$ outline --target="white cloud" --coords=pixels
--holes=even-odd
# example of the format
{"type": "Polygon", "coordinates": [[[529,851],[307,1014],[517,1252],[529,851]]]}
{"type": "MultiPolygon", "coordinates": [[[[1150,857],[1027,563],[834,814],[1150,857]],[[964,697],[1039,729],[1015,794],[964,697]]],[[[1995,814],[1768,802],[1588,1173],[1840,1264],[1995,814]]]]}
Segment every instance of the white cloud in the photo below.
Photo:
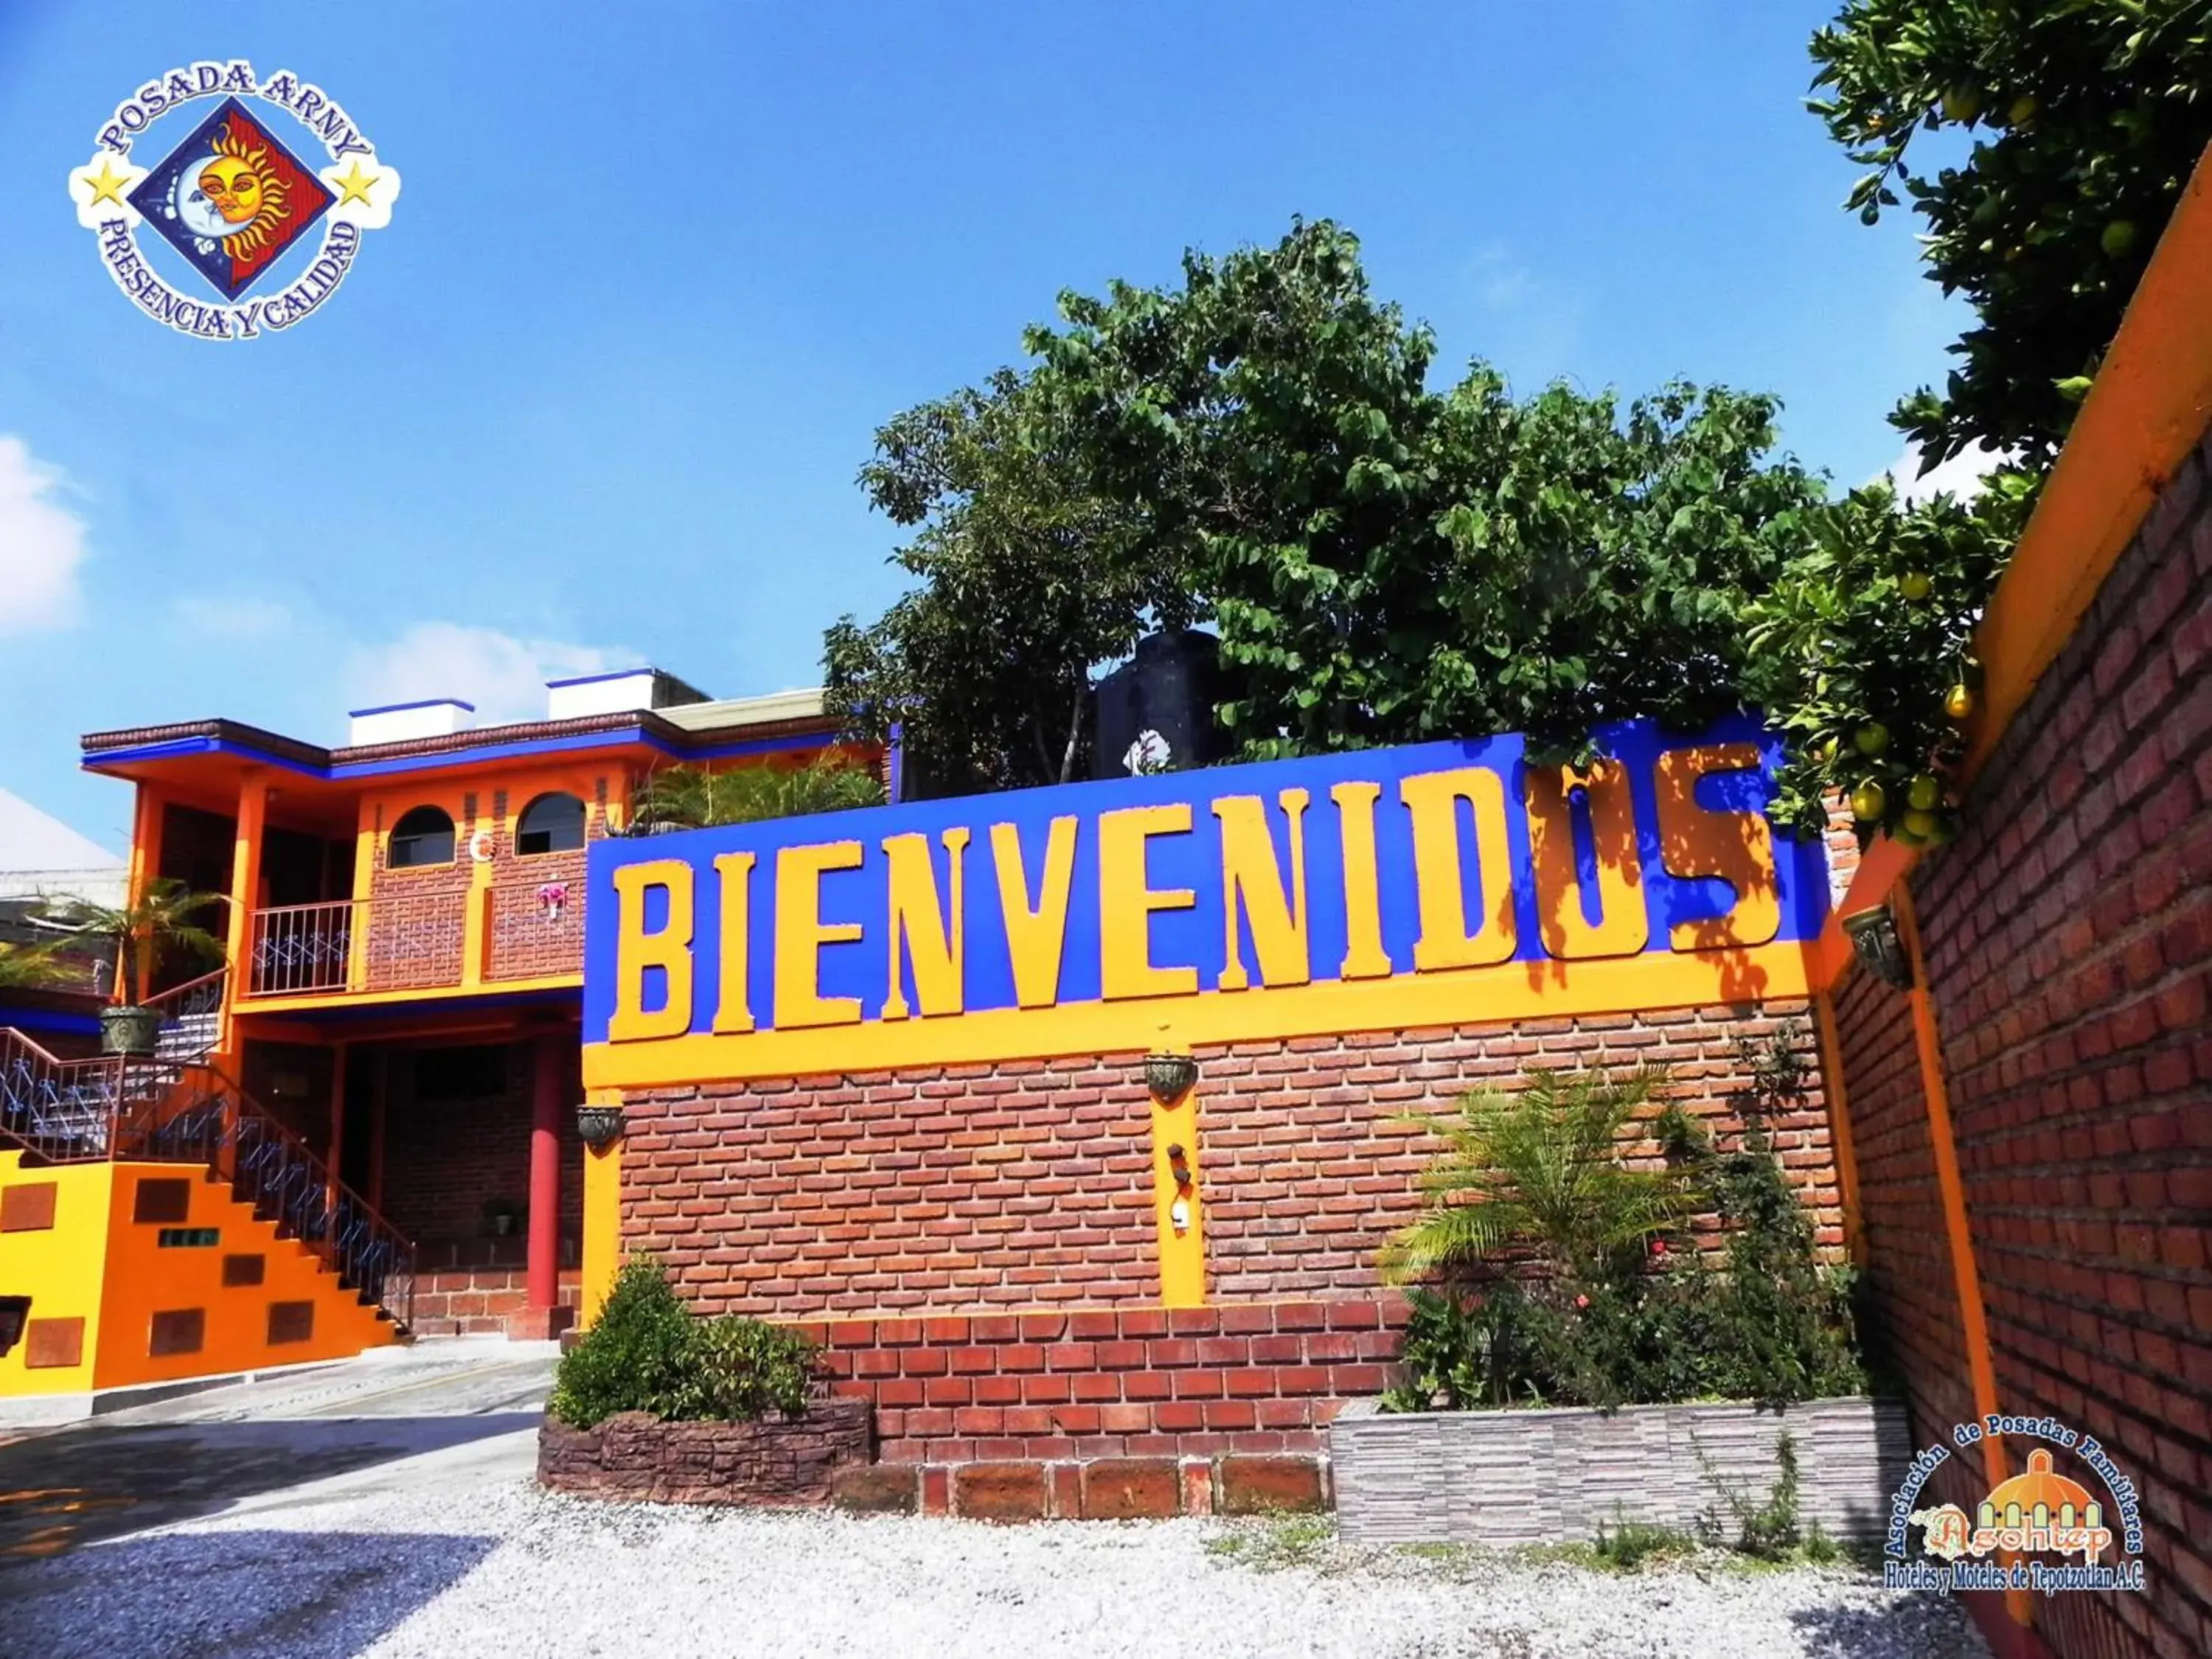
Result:
{"type": "Polygon", "coordinates": [[[1904,453],[1886,474],[1904,505],[1915,505],[1947,494],[1964,503],[1980,493],[1983,478],[2008,458],[2008,453],[1976,445],[1944,461],[1923,476],[1920,472],[1921,458],[1917,443],[1908,442],[1904,453]]]}
{"type": "Polygon", "coordinates": [[[179,622],[201,639],[242,640],[270,638],[294,631],[295,625],[291,610],[281,602],[255,595],[220,597],[180,596],[173,606],[179,622]]]}
{"type": "Polygon", "coordinates": [[[21,438],[0,434],[0,634],[22,634],[67,627],[77,619],[81,606],[77,570],[86,554],[84,522],[53,499],[63,482],[62,474],[36,461],[21,438]]]}
{"type": "Polygon", "coordinates": [[[540,640],[524,641],[490,628],[443,622],[414,623],[389,642],[354,648],[348,672],[350,708],[438,698],[456,698],[475,705],[478,726],[545,718],[546,681],[637,665],[643,659],[624,649],[540,640]]]}

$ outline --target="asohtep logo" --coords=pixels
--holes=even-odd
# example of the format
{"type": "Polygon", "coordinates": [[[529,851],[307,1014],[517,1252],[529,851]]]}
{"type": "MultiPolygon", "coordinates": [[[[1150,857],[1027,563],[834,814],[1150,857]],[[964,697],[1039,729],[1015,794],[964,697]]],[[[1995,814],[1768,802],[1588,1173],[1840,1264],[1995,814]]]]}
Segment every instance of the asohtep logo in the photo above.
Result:
{"type": "Polygon", "coordinates": [[[100,258],[124,294],[155,320],[198,338],[239,341],[286,329],[315,312],[336,293],[358,256],[365,234],[387,227],[401,182],[349,112],[321,88],[287,70],[263,80],[246,59],[174,68],[140,86],[97,131],[91,162],[70,171],[68,185],[80,224],[94,234],[100,258]],[[182,292],[158,270],[139,234],[149,228],[209,292],[182,292]]]}
{"type": "Polygon", "coordinates": [[[2022,1589],[2047,1595],[2086,1590],[2140,1592],[2144,1587],[2140,1503],[2136,1490],[2098,1441],[2055,1420],[1995,1414],[1953,1427],[1952,1442],[1963,1449],[1992,1437],[2020,1437],[2047,1443],[2071,1454],[2098,1484],[2097,1489],[2058,1470],[2052,1452],[2041,1444],[2028,1451],[2024,1471],[1993,1486],[1971,1515],[1954,1504],[1916,1508],[1921,1491],[1953,1451],[1939,1443],[1920,1452],[1893,1502],[1886,1549],[1885,1583],[1890,1588],[1950,1594],[1954,1591],[2022,1589]],[[1922,1529],[1922,1558],[1911,1557],[1909,1528],[1922,1529]]]}

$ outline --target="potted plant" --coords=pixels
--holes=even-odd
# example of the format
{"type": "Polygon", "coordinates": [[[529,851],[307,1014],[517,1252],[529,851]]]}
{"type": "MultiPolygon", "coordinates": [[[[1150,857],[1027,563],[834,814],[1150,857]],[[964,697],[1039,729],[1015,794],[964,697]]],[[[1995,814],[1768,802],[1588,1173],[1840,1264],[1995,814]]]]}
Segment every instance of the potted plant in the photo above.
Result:
{"type": "Polygon", "coordinates": [[[526,1213],[526,1206],[520,1200],[507,1196],[495,1196],[484,1201],[482,1212],[494,1237],[510,1237],[518,1231],[526,1213]]]}
{"type": "Polygon", "coordinates": [[[144,1057],[155,1053],[161,1019],[161,1011],[146,1006],[152,992],[151,977],[165,951],[200,958],[221,958],[224,944],[198,921],[210,906],[225,902],[224,896],[196,891],[177,878],[164,877],[149,881],[136,898],[118,906],[105,906],[73,899],[45,913],[48,919],[77,934],[112,938],[117,953],[116,1000],[100,1012],[103,1053],[144,1057]]]}

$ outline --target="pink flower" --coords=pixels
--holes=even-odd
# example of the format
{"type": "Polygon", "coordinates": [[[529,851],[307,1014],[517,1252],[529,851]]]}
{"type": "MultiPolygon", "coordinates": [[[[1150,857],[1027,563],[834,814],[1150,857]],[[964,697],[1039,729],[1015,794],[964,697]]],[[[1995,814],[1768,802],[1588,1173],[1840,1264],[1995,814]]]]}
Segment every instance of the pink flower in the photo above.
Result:
{"type": "Polygon", "coordinates": [[[1586,1310],[1589,1304],[1589,1299],[1586,1294],[1577,1294],[1574,1300],[1574,1304],[1577,1310],[1586,1310]]]}
{"type": "Polygon", "coordinates": [[[1667,1242],[1662,1238],[1654,1239],[1651,1249],[1653,1255],[1663,1257],[1668,1252],[1667,1242]]]}

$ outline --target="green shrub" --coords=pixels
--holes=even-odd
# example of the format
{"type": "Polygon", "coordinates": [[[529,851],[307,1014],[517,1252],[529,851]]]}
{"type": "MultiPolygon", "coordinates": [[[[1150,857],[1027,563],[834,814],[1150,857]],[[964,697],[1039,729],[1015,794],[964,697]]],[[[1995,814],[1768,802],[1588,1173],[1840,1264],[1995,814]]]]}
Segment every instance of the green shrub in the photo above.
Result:
{"type": "Polygon", "coordinates": [[[660,1417],[681,1416],[692,1376],[696,1322],[675,1291],[660,1264],[649,1259],[634,1259],[624,1265],[598,1318],[581,1340],[560,1359],[548,1411],[571,1427],[587,1428],[617,1413],[642,1411],[660,1417]]]}
{"type": "Polygon", "coordinates": [[[1384,1395],[1382,1408],[1394,1412],[1468,1409],[1540,1402],[1552,1388],[1548,1355],[1556,1340],[1547,1310],[1533,1303],[1515,1280],[1501,1279],[1486,1287],[1479,1301],[1417,1288],[1408,1291],[1409,1316],[1400,1356],[1404,1380],[1384,1395]]]}
{"type": "Polygon", "coordinates": [[[1854,1271],[1818,1260],[1812,1226],[1774,1152],[1768,1120],[1802,1103],[1807,1092],[1797,1049],[1785,1034],[1742,1052],[1751,1081],[1735,1103],[1745,1130],[1725,1152],[1676,1104],[1660,1111],[1649,1128],[1669,1166],[1663,1171],[1626,1168],[1620,1152],[1639,1106],[1662,1079],[1649,1071],[1618,1081],[1532,1073],[1525,1097],[1480,1091],[1435,1125],[1446,1145],[1424,1183],[1431,1201],[1420,1219],[1392,1239],[1381,1264],[1389,1281],[1429,1271],[1445,1275],[1438,1287],[1411,1291],[1401,1383],[1383,1396],[1384,1410],[1410,1411],[1548,1403],[1601,1407],[1727,1397],[1778,1404],[1865,1391],[1853,1313],[1854,1271]],[[1716,1216],[1724,1238],[1716,1263],[1682,1227],[1695,1210],[1716,1216]]]}
{"type": "Polygon", "coordinates": [[[1698,1445],[1692,1447],[1702,1471],[1717,1490],[1733,1522],[1734,1537],[1729,1538],[1717,1512],[1708,1511],[1701,1528],[1711,1542],[1724,1543],[1740,1553],[1770,1561],[1784,1560],[1796,1552],[1802,1541],[1799,1510],[1800,1466],[1794,1437],[1785,1430],[1777,1434],[1775,1449],[1778,1477],[1764,1499],[1753,1499],[1723,1479],[1698,1445]]]}
{"type": "Polygon", "coordinates": [[[696,1334],[694,1373],[696,1395],[684,1415],[713,1420],[749,1420],[775,1411],[794,1414],[804,1410],[818,1367],[815,1346],[795,1330],[738,1316],[726,1316],[699,1328],[696,1334]]]}
{"type": "Polygon", "coordinates": [[[559,1364],[548,1411],[571,1427],[587,1428],[617,1413],[642,1412],[671,1420],[748,1420],[770,1411],[803,1411],[817,1368],[814,1346],[795,1331],[733,1315],[704,1322],[678,1297],[662,1266],[648,1257],[627,1262],[593,1326],[559,1364]]]}

